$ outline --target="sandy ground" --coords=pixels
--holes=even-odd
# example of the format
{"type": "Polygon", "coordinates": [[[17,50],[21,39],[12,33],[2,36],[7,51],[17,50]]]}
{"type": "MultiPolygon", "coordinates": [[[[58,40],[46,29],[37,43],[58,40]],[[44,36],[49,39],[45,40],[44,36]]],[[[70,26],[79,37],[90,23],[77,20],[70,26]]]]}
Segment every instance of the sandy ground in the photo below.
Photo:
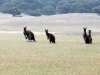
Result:
{"type": "Polygon", "coordinates": [[[45,29],[48,29],[50,33],[51,32],[57,34],[75,35],[82,35],[83,29],[83,27],[87,27],[89,29],[87,30],[92,30],[92,34],[95,35],[100,35],[100,16],[96,15],[98,14],[93,14],[89,13],[91,14],[87,13],[89,14],[84,13],[82,14],[76,13],[72,14],[74,13],[66,14],[58,15],[48,16],[44,16],[44,15],[40,17],[35,17],[22,14],[23,17],[12,17],[12,15],[8,14],[4,14],[0,13],[0,33],[22,33],[23,31],[23,27],[28,27],[27,29],[32,31],[37,34],[44,34],[45,29]]]}

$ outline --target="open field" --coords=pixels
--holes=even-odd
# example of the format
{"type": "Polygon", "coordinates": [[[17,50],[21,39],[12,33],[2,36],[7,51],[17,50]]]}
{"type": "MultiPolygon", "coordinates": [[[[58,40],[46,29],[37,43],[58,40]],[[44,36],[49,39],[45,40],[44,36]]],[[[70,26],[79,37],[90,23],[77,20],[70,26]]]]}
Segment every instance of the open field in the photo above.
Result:
{"type": "Polygon", "coordinates": [[[55,35],[58,38],[56,39],[57,43],[55,44],[50,44],[48,40],[47,40],[45,35],[41,34],[42,35],[35,35],[36,37],[37,42],[26,42],[24,38],[23,34],[16,34],[8,33],[2,34],[1,32],[0,37],[1,35],[0,40],[0,75],[99,75],[100,73],[100,44],[99,37],[97,36],[93,36],[94,40],[94,42],[91,46],[91,44],[88,45],[84,44],[82,36],[77,36],[55,35]],[[8,36],[10,37],[7,37],[8,36]]]}
{"type": "Polygon", "coordinates": [[[95,35],[99,35],[100,33],[100,16],[99,16],[96,14],[81,14],[75,13],[77,14],[65,14],[59,15],[47,16],[35,17],[24,15],[22,16],[24,17],[12,17],[12,15],[6,14],[0,14],[1,15],[0,18],[0,31],[7,31],[5,32],[12,31],[23,31],[23,27],[28,27],[28,29],[32,30],[34,32],[40,32],[44,33],[45,29],[47,29],[48,28],[50,32],[53,32],[57,34],[76,35],[82,35],[83,29],[83,27],[87,27],[87,28],[92,30],[92,34],[95,35]]]}
{"type": "Polygon", "coordinates": [[[22,17],[12,17],[11,15],[7,14],[0,14],[1,15],[0,18],[0,75],[99,75],[100,73],[100,24],[100,16],[99,16],[95,14],[68,14],[49,16],[33,17],[25,15],[22,17]],[[22,35],[23,27],[26,26],[31,30],[34,32],[35,36],[37,42],[27,42],[25,39],[23,33],[22,35]],[[87,27],[87,28],[92,30],[93,44],[85,44],[82,37],[83,27],[87,27]],[[50,44],[44,32],[45,28],[47,29],[48,28],[50,32],[54,34],[56,37],[56,44],[50,44]]]}

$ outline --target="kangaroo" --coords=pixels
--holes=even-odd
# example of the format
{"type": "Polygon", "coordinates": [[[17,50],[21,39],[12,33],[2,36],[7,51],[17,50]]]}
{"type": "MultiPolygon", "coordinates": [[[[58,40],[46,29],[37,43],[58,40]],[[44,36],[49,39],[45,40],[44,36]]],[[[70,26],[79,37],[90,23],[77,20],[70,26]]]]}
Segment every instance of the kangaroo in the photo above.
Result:
{"type": "Polygon", "coordinates": [[[26,30],[27,27],[24,27],[23,33],[26,39],[30,40],[31,43],[31,39],[32,40],[36,42],[34,35],[30,30],[26,30]]]}
{"type": "Polygon", "coordinates": [[[55,36],[53,34],[49,33],[48,34],[48,29],[46,30],[45,28],[45,31],[46,35],[48,40],[49,38],[50,43],[53,42],[51,43],[55,43],[55,36]]]}

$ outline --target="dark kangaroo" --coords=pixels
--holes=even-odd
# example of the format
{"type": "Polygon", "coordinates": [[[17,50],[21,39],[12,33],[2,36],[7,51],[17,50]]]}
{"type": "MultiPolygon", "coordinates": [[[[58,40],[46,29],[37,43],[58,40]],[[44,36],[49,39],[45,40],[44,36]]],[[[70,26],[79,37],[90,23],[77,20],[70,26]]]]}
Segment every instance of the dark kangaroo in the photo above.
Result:
{"type": "Polygon", "coordinates": [[[53,34],[49,33],[48,34],[48,29],[46,30],[45,28],[45,31],[46,35],[48,40],[49,38],[50,43],[53,42],[51,43],[55,43],[55,36],[53,34]]]}
{"type": "Polygon", "coordinates": [[[27,27],[24,27],[23,33],[26,39],[30,40],[31,43],[31,39],[32,40],[36,42],[34,35],[30,30],[26,30],[27,27]]]}
{"type": "Polygon", "coordinates": [[[86,29],[88,28],[83,28],[83,37],[86,44],[89,44],[89,38],[86,32],[86,29]]]}
{"type": "Polygon", "coordinates": [[[90,43],[92,44],[92,41],[91,30],[88,30],[89,34],[88,32],[89,42],[90,43]]]}

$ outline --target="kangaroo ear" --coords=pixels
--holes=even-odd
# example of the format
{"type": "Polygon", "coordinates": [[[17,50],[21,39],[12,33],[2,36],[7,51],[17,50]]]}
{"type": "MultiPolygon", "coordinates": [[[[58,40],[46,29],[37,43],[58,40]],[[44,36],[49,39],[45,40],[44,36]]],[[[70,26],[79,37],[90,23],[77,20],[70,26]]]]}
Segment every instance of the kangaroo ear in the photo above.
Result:
{"type": "Polygon", "coordinates": [[[47,31],[46,28],[45,31],[47,31]]]}

